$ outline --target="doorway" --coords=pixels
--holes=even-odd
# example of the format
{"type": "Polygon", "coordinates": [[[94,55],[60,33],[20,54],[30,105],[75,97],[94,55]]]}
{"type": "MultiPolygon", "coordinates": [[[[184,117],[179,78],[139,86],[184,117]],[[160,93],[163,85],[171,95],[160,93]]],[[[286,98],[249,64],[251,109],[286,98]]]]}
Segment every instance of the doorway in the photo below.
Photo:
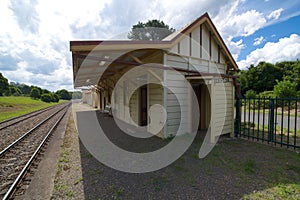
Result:
{"type": "Polygon", "coordinates": [[[148,100],[147,91],[147,85],[145,85],[140,88],[140,89],[139,112],[140,113],[139,116],[140,121],[139,119],[139,125],[142,126],[146,126],[147,124],[148,115],[147,102],[148,104],[147,98],[148,100]]]}
{"type": "Polygon", "coordinates": [[[198,130],[205,130],[209,128],[211,113],[211,101],[209,89],[210,86],[202,83],[200,83],[194,84],[196,83],[192,84],[193,88],[194,91],[197,97],[197,102],[193,102],[193,104],[196,103],[198,103],[199,111],[200,116],[198,126],[198,130]]]}

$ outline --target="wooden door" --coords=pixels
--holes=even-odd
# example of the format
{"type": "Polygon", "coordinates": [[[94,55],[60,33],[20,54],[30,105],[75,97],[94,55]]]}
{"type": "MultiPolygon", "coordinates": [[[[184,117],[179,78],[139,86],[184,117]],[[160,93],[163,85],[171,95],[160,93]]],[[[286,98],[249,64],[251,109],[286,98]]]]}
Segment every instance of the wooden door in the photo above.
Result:
{"type": "Polygon", "coordinates": [[[140,99],[139,103],[140,121],[139,119],[140,123],[140,126],[146,126],[147,124],[148,113],[147,110],[148,112],[147,105],[147,86],[142,86],[140,89],[140,99]]]}

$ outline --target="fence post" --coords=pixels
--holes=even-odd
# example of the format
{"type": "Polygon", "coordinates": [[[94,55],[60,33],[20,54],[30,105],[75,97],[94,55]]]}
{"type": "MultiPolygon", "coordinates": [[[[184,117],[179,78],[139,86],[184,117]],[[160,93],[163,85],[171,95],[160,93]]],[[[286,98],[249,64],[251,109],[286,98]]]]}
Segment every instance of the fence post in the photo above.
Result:
{"type": "Polygon", "coordinates": [[[274,140],[274,116],[275,118],[274,109],[274,99],[269,98],[269,121],[268,119],[269,123],[269,132],[268,141],[271,142],[274,140]]]}
{"type": "Polygon", "coordinates": [[[241,102],[240,97],[236,97],[236,106],[235,104],[236,110],[235,125],[235,137],[238,137],[239,133],[240,135],[241,119],[241,102]]]}

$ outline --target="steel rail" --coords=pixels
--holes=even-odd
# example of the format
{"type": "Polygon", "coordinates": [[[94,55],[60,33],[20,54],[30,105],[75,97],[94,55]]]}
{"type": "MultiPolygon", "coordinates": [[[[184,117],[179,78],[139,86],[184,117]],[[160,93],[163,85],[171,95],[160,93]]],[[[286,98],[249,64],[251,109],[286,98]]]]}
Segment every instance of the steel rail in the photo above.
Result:
{"type": "Polygon", "coordinates": [[[0,127],[0,130],[4,129],[11,126],[23,121],[31,117],[32,117],[33,114],[40,114],[46,111],[58,106],[60,104],[49,107],[34,111],[23,115],[11,118],[4,121],[0,122],[0,125],[6,123],[11,122],[9,121],[15,120],[19,118],[25,117],[25,118],[2,127],[0,127]]]}
{"type": "MultiPolygon", "coordinates": [[[[9,199],[14,192],[17,186],[24,176],[32,163],[44,145],[49,137],[52,133],[55,128],[56,128],[58,124],[62,119],[65,115],[68,110],[67,108],[66,110],[62,115],[56,122],[48,132],[47,134],[42,141],[38,147],[27,162],[25,166],[24,166],[22,170],[19,174],[18,176],[5,194],[5,195],[2,200],[6,200],[9,199]]],[[[62,110],[69,106],[69,104],[62,109],[62,110]]]]}
{"type": "Polygon", "coordinates": [[[56,114],[65,108],[70,105],[70,103],[68,104],[61,109],[60,109],[45,119],[34,127],[25,133],[16,140],[6,147],[0,152],[0,157],[2,157],[6,151],[7,151],[12,147],[22,140],[24,138],[30,134],[36,129],[50,119],[56,114]]]}

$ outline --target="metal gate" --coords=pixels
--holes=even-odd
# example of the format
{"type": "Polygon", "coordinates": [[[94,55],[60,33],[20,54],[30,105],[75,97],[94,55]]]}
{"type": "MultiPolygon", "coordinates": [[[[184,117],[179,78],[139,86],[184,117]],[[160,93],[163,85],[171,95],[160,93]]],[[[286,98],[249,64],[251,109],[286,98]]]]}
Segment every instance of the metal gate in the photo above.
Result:
{"type": "Polygon", "coordinates": [[[245,138],[274,144],[275,145],[285,146],[288,148],[300,148],[300,124],[298,116],[300,111],[299,109],[300,105],[300,98],[236,98],[236,103],[235,107],[236,111],[235,116],[235,133],[236,137],[241,137],[245,138]]]}

